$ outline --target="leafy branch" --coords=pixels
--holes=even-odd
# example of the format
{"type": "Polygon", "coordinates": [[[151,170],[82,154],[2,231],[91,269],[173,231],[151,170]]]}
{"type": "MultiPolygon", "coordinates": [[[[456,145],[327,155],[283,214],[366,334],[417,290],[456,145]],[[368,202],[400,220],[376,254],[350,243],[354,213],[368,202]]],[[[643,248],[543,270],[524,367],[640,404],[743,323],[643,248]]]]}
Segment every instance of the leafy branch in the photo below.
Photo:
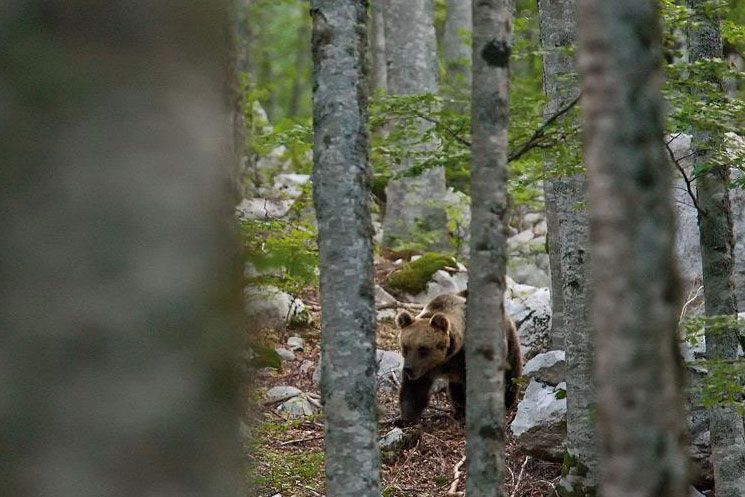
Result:
{"type": "Polygon", "coordinates": [[[687,192],[693,203],[696,210],[704,216],[707,216],[706,211],[701,208],[698,202],[697,195],[694,193],[692,185],[692,180],[686,173],[684,168],[680,163],[680,159],[676,158],[673,150],[670,145],[680,134],[680,132],[668,141],[665,141],[665,147],[671,160],[680,173],[686,185],[687,192]]]}

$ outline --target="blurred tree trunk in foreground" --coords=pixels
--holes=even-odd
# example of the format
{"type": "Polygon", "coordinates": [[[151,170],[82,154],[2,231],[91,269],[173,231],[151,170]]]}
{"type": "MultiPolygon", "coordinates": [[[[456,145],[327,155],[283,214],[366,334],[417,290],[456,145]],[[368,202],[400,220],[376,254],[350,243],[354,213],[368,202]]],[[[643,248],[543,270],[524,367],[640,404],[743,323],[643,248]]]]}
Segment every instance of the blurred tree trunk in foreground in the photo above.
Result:
{"type": "Polygon", "coordinates": [[[370,84],[371,90],[387,90],[387,76],[386,57],[384,16],[383,12],[384,6],[384,0],[370,0],[370,31],[371,73],[370,84]]]}
{"type": "MultiPolygon", "coordinates": [[[[584,171],[569,174],[555,170],[553,161],[547,160],[545,170],[546,217],[551,230],[549,246],[552,281],[552,310],[559,318],[552,322],[552,342],[562,344],[566,352],[567,412],[567,442],[561,480],[557,486],[559,495],[576,497],[595,495],[597,483],[597,466],[596,443],[592,414],[595,404],[595,396],[592,374],[593,345],[590,321],[589,240],[589,221],[586,203],[587,183],[584,171]]],[[[544,73],[543,84],[548,101],[545,110],[546,120],[578,98],[579,88],[574,56],[571,50],[576,44],[577,12],[575,0],[540,0],[539,10],[544,73]]]]}
{"type": "Polygon", "coordinates": [[[599,440],[601,472],[600,495],[607,497],[679,497],[687,494],[687,456],[684,441],[685,426],[682,402],[682,378],[677,333],[680,305],[679,284],[674,261],[674,214],[671,191],[671,172],[663,146],[663,125],[661,24],[656,0],[579,0],[580,66],[583,76],[583,106],[585,122],[585,157],[588,168],[590,203],[594,301],[592,313],[596,348],[596,378],[598,389],[597,432],[599,440]]]}
{"type": "Polygon", "coordinates": [[[496,1],[474,1],[472,112],[472,154],[471,177],[472,207],[469,295],[467,305],[466,363],[467,367],[466,444],[468,475],[465,493],[470,497],[503,496],[504,490],[504,372],[507,366],[503,300],[506,283],[507,158],[509,114],[509,59],[511,51],[512,7],[510,0],[496,1]]]}
{"type": "Polygon", "coordinates": [[[342,0],[312,0],[313,32],[314,142],[313,197],[318,223],[318,239],[320,255],[320,285],[322,312],[321,363],[321,387],[325,413],[326,495],[330,497],[354,496],[379,497],[379,457],[377,443],[375,321],[373,270],[372,226],[368,203],[370,198],[367,133],[367,86],[365,64],[367,39],[365,2],[350,2],[342,0]]]}
{"type": "MultiPolygon", "coordinates": [[[[733,321],[729,324],[707,323],[705,335],[707,359],[713,363],[709,366],[710,374],[714,374],[722,365],[737,359],[738,344],[737,329],[733,322],[737,319],[737,302],[734,280],[735,265],[733,224],[729,192],[730,176],[729,171],[730,165],[713,163],[715,150],[721,145],[722,136],[711,130],[696,128],[692,135],[692,149],[694,153],[694,170],[705,171],[696,175],[696,189],[701,210],[698,215],[703,273],[705,312],[707,317],[728,317],[733,321]]],[[[715,405],[710,411],[711,461],[714,471],[716,497],[733,497],[745,495],[745,436],[742,416],[733,405],[715,405]]],[[[689,29],[688,40],[690,63],[722,58],[722,41],[719,29],[719,20],[706,13],[707,8],[703,0],[688,0],[688,6],[694,11],[693,24],[689,29]]],[[[726,96],[717,90],[713,99],[720,98],[719,102],[708,102],[712,105],[721,105],[726,96]]],[[[714,74],[707,80],[718,87],[720,82],[714,74]]],[[[709,95],[701,95],[705,99],[711,99],[709,95]]]]}
{"type": "Polygon", "coordinates": [[[239,495],[238,414],[232,356],[240,324],[237,252],[233,232],[232,99],[226,86],[230,12],[228,1],[187,0],[182,2],[109,2],[8,0],[0,13],[0,92],[3,111],[0,123],[0,147],[3,151],[0,236],[0,440],[4,459],[0,474],[4,496],[127,497],[136,495],[226,497],[239,495]]]}

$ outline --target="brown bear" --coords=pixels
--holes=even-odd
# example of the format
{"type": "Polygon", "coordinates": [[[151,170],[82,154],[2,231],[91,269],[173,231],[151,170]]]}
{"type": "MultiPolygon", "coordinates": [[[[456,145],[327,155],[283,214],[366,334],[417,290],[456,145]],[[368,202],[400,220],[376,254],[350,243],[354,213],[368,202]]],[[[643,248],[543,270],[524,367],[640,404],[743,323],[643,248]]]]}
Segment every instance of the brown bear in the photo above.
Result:
{"type": "MultiPolygon", "coordinates": [[[[402,422],[415,422],[428,404],[433,383],[439,376],[448,380],[448,393],[456,419],[464,420],[465,411],[466,373],[465,352],[463,345],[465,326],[465,306],[467,291],[459,294],[447,294],[438,296],[428,303],[420,314],[415,317],[406,311],[399,312],[396,319],[400,332],[400,347],[404,358],[403,377],[399,397],[402,422]]],[[[505,331],[507,346],[507,369],[505,373],[505,403],[507,410],[514,405],[519,387],[512,380],[522,375],[522,359],[517,331],[511,318],[505,314],[505,331]]]]}

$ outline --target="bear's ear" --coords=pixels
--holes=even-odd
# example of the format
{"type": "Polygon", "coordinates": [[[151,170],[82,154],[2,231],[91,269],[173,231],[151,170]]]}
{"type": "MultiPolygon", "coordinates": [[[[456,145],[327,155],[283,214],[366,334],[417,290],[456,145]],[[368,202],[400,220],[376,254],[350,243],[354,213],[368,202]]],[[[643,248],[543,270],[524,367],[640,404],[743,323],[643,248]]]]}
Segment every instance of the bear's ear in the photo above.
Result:
{"type": "Polygon", "coordinates": [[[404,328],[412,324],[414,319],[408,311],[404,310],[398,314],[396,318],[396,322],[399,328],[404,328]]]}
{"type": "Polygon", "coordinates": [[[450,324],[447,317],[441,313],[435,313],[430,320],[430,325],[434,328],[441,331],[445,332],[449,331],[450,324]]]}

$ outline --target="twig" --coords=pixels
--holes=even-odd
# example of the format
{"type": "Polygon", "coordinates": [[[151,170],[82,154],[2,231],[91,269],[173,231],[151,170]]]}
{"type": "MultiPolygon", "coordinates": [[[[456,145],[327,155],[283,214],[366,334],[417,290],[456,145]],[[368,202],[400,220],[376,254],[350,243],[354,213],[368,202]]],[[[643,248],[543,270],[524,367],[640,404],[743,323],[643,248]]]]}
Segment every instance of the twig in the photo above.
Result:
{"type": "Polygon", "coordinates": [[[438,120],[425,115],[424,114],[416,113],[415,115],[423,120],[438,126],[442,127],[454,139],[460,144],[470,148],[471,142],[467,140],[461,136],[456,132],[450,128],[444,125],[438,120]]]}
{"type": "Polygon", "coordinates": [[[462,496],[464,492],[458,492],[457,489],[458,484],[462,475],[460,470],[466,460],[466,456],[462,456],[464,457],[455,465],[454,470],[454,478],[451,484],[447,493],[447,496],[462,496]]]}
{"type": "Polygon", "coordinates": [[[539,140],[545,136],[546,131],[551,125],[575,106],[579,101],[581,97],[581,92],[573,99],[546,120],[539,128],[535,130],[531,137],[527,141],[508,156],[508,163],[516,160],[526,153],[531,149],[535,147],[539,140]]]}
{"type": "Polygon", "coordinates": [[[323,434],[319,435],[315,435],[311,437],[296,439],[291,440],[282,442],[279,443],[280,446],[292,445],[294,444],[301,443],[309,441],[319,440],[324,438],[323,434]]]}
{"type": "Polygon", "coordinates": [[[315,495],[319,497],[323,495],[314,489],[308,486],[303,484],[298,484],[302,487],[310,491],[315,495]]]}
{"type": "Polygon", "coordinates": [[[392,309],[396,309],[401,308],[412,311],[417,311],[422,310],[424,306],[419,304],[415,304],[405,303],[399,301],[395,301],[397,302],[376,305],[376,310],[392,309]]]}
{"type": "Polygon", "coordinates": [[[524,472],[526,466],[529,460],[529,456],[526,456],[524,461],[522,465],[516,482],[512,492],[511,491],[510,497],[516,497],[517,493],[517,491],[521,482],[524,472]]]}
{"type": "Polygon", "coordinates": [[[706,216],[706,212],[700,208],[697,197],[694,193],[692,187],[692,182],[686,173],[683,167],[675,156],[674,152],[670,146],[670,143],[666,142],[665,147],[671,160],[682,176],[685,183],[688,194],[691,199],[692,199],[694,206],[698,212],[705,216],[706,216]]]}
{"type": "Polygon", "coordinates": [[[700,286],[695,290],[695,294],[692,289],[689,293],[689,297],[682,307],[682,309],[679,318],[679,323],[685,315],[688,306],[696,300],[699,296],[704,287],[700,286]],[[693,296],[690,294],[693,293],[693,296]]]}

